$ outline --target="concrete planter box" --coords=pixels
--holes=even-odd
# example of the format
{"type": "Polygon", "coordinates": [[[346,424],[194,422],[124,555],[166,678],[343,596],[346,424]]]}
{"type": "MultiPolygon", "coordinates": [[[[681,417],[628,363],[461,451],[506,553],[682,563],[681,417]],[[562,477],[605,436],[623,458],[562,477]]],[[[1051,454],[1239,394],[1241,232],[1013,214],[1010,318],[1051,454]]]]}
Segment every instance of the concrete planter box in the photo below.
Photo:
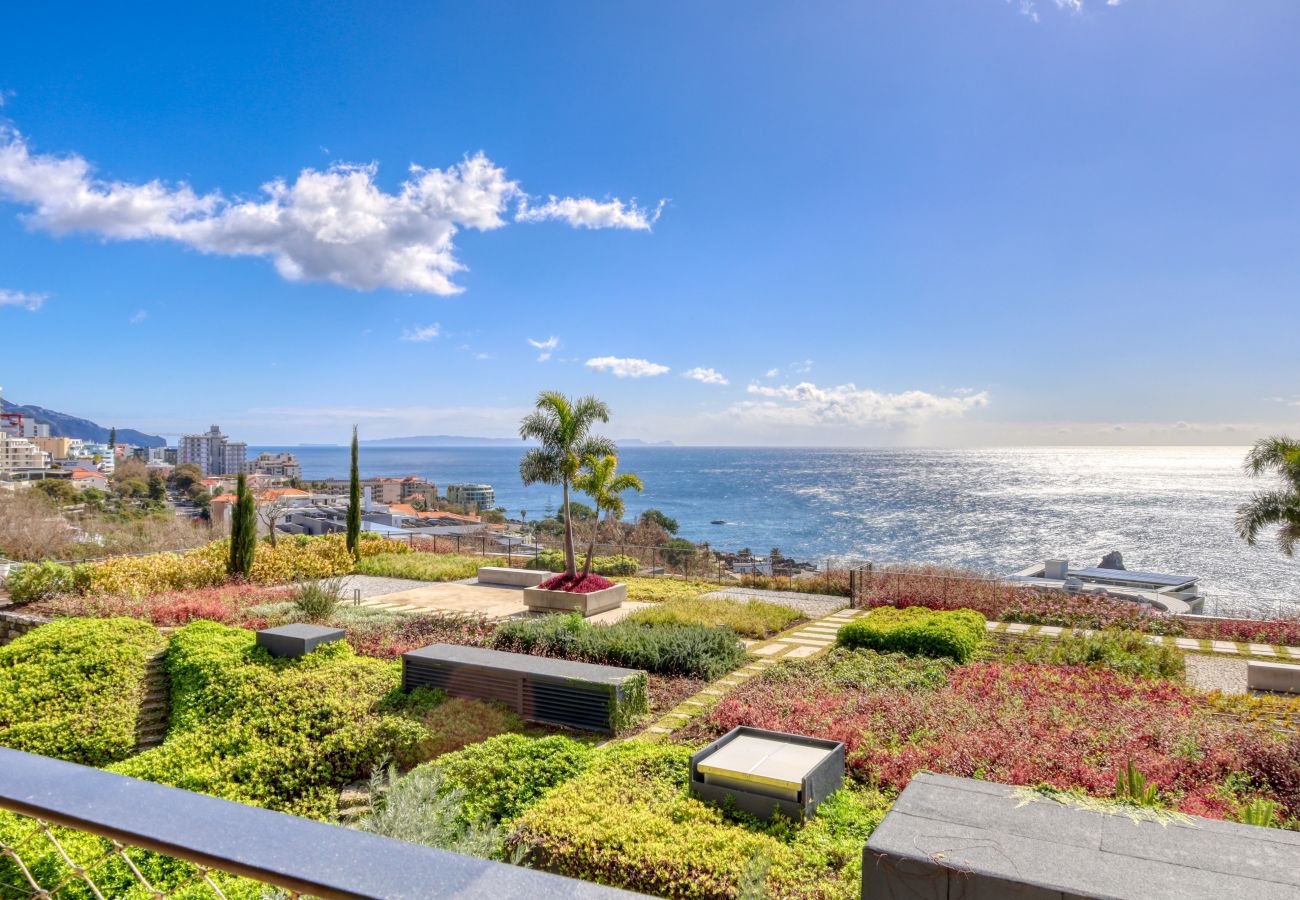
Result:
{"type": "Polygon", "coordinates": [[[585,617],[620,607],[627,597],[627,584],[616,584],[610,588],[586,594],[529,587],[524,590],[524,602],[530,611],[540,613],[579,612],[585,617]]]}
{"type": "Polygon", "coordinates": [[[511,586],[533,587],[553,576],[551,572],[526,569],[499,567],[479,567],[477,577],[479,584],[491,584],[511,586]]]}
{"type": "Polygon", "coordinates": [[[1248,662],[1248,689],[1256,691],[1264,691],[1300,694],[1300,666],[1281,663],[1261,662],[1252,660],[1248,662]]]}
{"type": "Polygon", "coordinates": [[[695,795],[714,803],[733,803],[736,808],[766,820],[780,813],[796,821],[811,817],[819,804],[842,786],[845,775],[845,746],[840,742],[743,726],[739,726],[691,756],[690,764],[690,789],[695,795]]]}

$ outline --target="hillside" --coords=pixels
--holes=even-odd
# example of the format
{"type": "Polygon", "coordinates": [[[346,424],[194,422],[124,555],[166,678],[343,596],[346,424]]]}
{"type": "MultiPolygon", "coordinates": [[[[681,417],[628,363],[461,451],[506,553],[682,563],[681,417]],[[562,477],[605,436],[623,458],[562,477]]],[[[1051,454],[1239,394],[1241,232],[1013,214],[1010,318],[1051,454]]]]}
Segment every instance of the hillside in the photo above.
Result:
{"type": "MultiPolygon", "coordinates": [[[[108,440],[110,429],[89,420],[37,406],[16,404],[6,400],[0,400],[4,411],[18,411],[40,423],[49,425],[52,436],[75,438],[102,444],[108,440]]],[[[160,436],[147,434],[130,428],[117,428],[117,442],[145,447],[162,447],[167,445],[166,439],[160,436]]]]}

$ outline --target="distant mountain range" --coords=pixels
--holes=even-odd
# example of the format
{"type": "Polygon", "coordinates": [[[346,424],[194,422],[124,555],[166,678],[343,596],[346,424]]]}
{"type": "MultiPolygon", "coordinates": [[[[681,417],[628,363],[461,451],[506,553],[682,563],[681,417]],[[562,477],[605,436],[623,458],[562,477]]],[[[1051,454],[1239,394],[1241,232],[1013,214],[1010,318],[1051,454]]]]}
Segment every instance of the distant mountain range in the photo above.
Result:
{"type": "MultiPolygon", "coordinates": [[[[374,446],[429,447],[467,447],[490,446],[518,446],[523,442],[517,437],[503,438],[445,435],[423,435],[415,436],[362,440],[359,444],[374,446]]],[[[673,446],[672,441],[650,442],[634,438],[625,438],[614,441],[620,446],[673,446]]]]}
{"type": "MultiPolygon", "coordinates": [[[[3,410],[7,412],[19,412],[41,424],[49,424],[51,436],[75,438],[94,443],[106,443],[109,437],[110,429],[89,420],[37,406],[16,404],[0,399],[3,410]]],[[[167,445],[166,439],[160,436],[147,434],[130,428],[117,428],[117,443],[130,444],[143,447],[163,447],[167,445]]]]}

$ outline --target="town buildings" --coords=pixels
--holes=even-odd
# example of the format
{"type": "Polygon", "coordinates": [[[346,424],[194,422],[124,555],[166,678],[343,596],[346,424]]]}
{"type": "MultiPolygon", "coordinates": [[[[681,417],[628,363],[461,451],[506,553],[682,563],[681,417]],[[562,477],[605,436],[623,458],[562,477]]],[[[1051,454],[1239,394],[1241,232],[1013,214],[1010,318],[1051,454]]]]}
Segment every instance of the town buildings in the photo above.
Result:
{"type": "Polygon", "coordinates": [[[28,440],[0,430],[0,473],[11,475],[23,475],[46,470],[50,465],[50,454],[28,440]]]}
{"type": "Polygon", "coordinates": [[[253,473],[281,477],[288,480],[301,478],[302,470],[295,454],[287,452],[275,453],[263,452],[254,460],[252,469],[253,473]]]}
{"type": "MultiPolygon", "coordinates": [[[[417,475],[410,475],[402,478],[386,477],[362,479],[360,483],[363,490],[369,489],[370,497],[374,502],[383,504],[410,503],[418,500],[427,508],[433,508],[438,498],[436,485],[417,475]]],[[[311,487],[315,492],[329,496],[348,496],[350,484],[347,479],[328,479],[311,482],[311,487]]]]}
{"type": "Polygon", "coordinates": [[[249,472],[246,442],[229,440],[217,425],[212,425],[207,433],[180,436],[177,451],[177,464],[195,464],[207,475],[235,475],[249,472]]]}

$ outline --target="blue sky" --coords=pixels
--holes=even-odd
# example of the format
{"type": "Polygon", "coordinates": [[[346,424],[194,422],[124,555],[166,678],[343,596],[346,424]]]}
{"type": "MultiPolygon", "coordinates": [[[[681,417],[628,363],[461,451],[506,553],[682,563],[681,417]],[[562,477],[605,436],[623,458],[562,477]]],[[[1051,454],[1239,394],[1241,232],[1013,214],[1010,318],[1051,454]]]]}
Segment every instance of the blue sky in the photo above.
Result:
{"type": "Polygon", "coordinates": [[[613,434],[693,443],[804,444],[1245,443],[1264,431],[1300,428],[1300,165],[1300,6],[1289,0],[1222,2],[954,0],[808,4],[746,3],[223,4],[209,9],[26,5],[8,11],[0,40],[0,380],[7,398],[171,435],[218,424],[250,442],[342,441],[353,421],[370,437],[428,433],[507,435],[539,388],[598,394],[614,407],[613,434]]]}

